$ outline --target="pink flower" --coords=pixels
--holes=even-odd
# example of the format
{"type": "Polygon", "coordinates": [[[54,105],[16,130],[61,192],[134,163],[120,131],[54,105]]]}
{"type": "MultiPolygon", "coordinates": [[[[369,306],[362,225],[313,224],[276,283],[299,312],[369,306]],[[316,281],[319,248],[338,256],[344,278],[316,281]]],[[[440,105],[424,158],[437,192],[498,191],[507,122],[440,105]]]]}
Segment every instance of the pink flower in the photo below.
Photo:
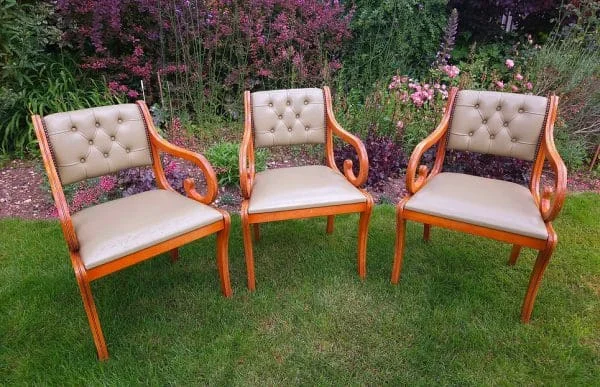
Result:
{"type": "Polygon", "coordinates": [[[504,82],[502,81],[496,81],[495,84],[498,88],[503,89],[504,87],[504,82]]]}
{"type": "Polygon", "coordinates": [[[117,184],[117,180],[115,177],[111,176],[102,176],[100,179],[99,184],[100,188],[105,192],[109,192],[115,188],[117,184]]]}
{"type": "Polygon", "coordinates": [[[396,123],[396,126],[398,130],[402,130],[403,129],[405,125],[403,121],[401,120],[396,123]]]}
{"type": "Polygon", "coordinates": [[[514,66],[515,65],[513,60],[511,59],[506,59],[505,64],[508,67],[506,68],[512,69],[514,66]]]}
{"type": "Polygon", "coordinates": [[[519,90],[519,89],[516,85],[512,85],[511,88],[512,92],[518,92],[519,90]]]}
{"type": "Polygon", "coordinates": [[[529,90],[532,90],[533,88],[533,84],[531,82],[527,82],[526,84],[526,88],[529,90]]]}
{"type": "Polygon", "coordinates": [[[128,97],[132,98],[136,98],[140,95],[139,94],[137,91],[133,90],[129,90],[127,94],[128,96],[128,97]]]}
{"type": "Polygon", "coordinates": [[[459,75],[460,71],[460,69],[456,66],[455,66],[446,65],[441,68],[443,72],[445,72],[450,78],[454,78],[459,75]]]}
{"type": "Polygon", "coordinates": [[[521,81],[525,78],[519,73],[518,73],[515,75],[515,79],[519,81],[521,81]]]}

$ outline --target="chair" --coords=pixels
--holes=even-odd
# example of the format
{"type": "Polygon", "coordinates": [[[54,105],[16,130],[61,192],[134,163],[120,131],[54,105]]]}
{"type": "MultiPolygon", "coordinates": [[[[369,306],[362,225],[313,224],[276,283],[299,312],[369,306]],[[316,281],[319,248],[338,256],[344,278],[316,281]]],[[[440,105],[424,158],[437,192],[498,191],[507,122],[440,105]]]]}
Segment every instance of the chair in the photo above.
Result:
{"type": "Polygon", "coordinates": [[[108,353],[91,290],[90,282],[165,252],[169,251],[174,262],[178,257],[178,247],[210,234],[217,233],[217,264],[223,294],[228,298],[232,294],[228,265],[228,245],[230,218],[227,212],[209,206],[215,198],[217,191],[216,175],[207,160],[202,156],[169,143],[159,136],[145,104],[140,101],[135,104],[114,105],[48,115],[43,118],[37,115],[32,116],[34,126],[64,235],[98,355],[99,360],[108,359],[108,353]],[[159,189],[111,201],[84,209],[71,216],[62,187],[85,179],[116,172],[125,168],[152,165],[159,189]],[[192,179],[185,179],[184,187],[188,197],[183,196],[174,190],[166,179],[160,159],[161,151],[192,162],[203,171],[207,186],[204,196],[198,192],[192,179]]]}
{"type": "Polygon", "coordinates": [[[558,214],[565,199],[567,175],[565,166],[555,148],[553,137],[553,128],[557,113],[558,97],[554,96],[547,98],[536,96],[495,92],[465,90],[459,91],[455,88],[450,92],[444,116],[435,131],[419,144],[412,153],[407,169],[406,181],[408,193],[397,205],[397,235],[391,280],[394,285],[398,283],[403,260],[406,220],[424,223],[424,240],[429,241],[431,226],[437,226],[486,237],[513,244],[508,265],[515,265],[522,246],[539,250],[521,311],[521,320],[525,323],[529,322],[540,282],[557,242],[557,237],[551,222],[558,214]],[[441,171],[446,149],[451,149],[506,156],[533,161],[532,175],[529,188],[510,182],[441,171]],[[546,186],[540,194],[542,170],[547,159],[555,174],[554,187],[546,186]],[[435,160],[431,172],[425,164],[417,167],[424,153],[433,145],[437,145],[435,160]]]}
{"type": "Polygon", "coordinates": [[[357,188],[366,182],[368,171],[368,159],[364,146],[357,137],[345,131],[337,122],[332,111],[330,89],[326,86],[322,89],[314,88],[253,92],[246,91],[244,95],[245,118],[243,139],[239,159],[241,188],[243,195],[241,214],[249,291],[255,291],[254,260],[250,225],[253,225],[255,241],[260,238],[259,223],[292,219],[327,216],[326,232],[332,234],[335,214],[360,213],[358,243],[358,273],[363,280],[366,275],[366,248],[368,225],[373,205],[372,197],[364,190],[357,188]],[[325,165],[315,165],[273,169],[255,173],[254,147],[288,146],[294,144],[325,144],[325,165]],[[333,148],[333,134],[354,147],[358,155],[359,165],[358,176],[353,171],[353,162],[345,159],[343,175],[335,165],[333,148]]]}

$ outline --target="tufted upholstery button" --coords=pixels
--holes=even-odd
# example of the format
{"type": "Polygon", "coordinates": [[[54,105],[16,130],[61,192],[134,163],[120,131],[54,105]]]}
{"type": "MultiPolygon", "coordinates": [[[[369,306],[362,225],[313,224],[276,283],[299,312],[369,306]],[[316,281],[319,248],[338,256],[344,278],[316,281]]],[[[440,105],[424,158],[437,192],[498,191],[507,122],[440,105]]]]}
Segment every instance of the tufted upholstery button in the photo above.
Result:
{"type": "Polygon", "coordinates": [[[469,131],[471,132],[468,132],[468,136],[473,136],[473,131],[469,131]]]}
{"type": "Polygon", "coordinates": [[[272,133],[276,132],[275,131],[275,128],[271,128],[269,131],[272,133]]]}
{"type": "Polygon", "coordinates": [[[483,119],[482,124],[487,124],[487,119],[483,119]]]}
{"type": "Polygon", "coordinates": [[[508,122],[504,122],[503,125],[504,127],[508,127],[509,125],[509,123],[508,122]]]}
{"type": "Polygon", "coordinates": [[[291,104],[289,100],[287,102],[286,100],[286,105],[289,106],[291,105],[289,104],[291,104]]]}
{"type": "Polygon", "coordinates": [[[96,122],[95,125],[96,127],[100,127],[100,123],[98,122],[96,122]]]}
{"type": "Polygon", "coordinates": [[[512,138],[511,141],[512,142],[514,143],[518,141],[517,140],[516,138],[512,138]]]}
{"type": "Polygon", "coordinates": [[[130,153],[130,148],[126,148],[126,153],[130,153]]]}
{"type": "Polygon", "coordinates": [[[105,153],[103,154],[106,159],[109,155],[108,153],[107,153],[105,153]]]}
{"type": "Polygon", "coordinates": [[[288,127],[288,132],[292,132],[293,128],[292,127],[288,127]]]}
{"type": "Polygon", "coordinates": [[[74,125],[71,129],[73,132],[77,131],[77,129],[74,125]]]}
{"type": "Polygon", "coordinates": [[[85,162],[85,158],[81,158],[80,161],[82,163],[84,163],[85,162]]]}
{"type": "Polygon", "coordinates": [[[499,104],[496,108],[497,111],[500,111],[502,108],[499,104]]]}
{"type": "Polygon", "coordinates": [[[112,136],[110,137],[111,141],[115,141],[116,137],[115,139],[115,136],[112,136]]]}
{"type": "Polygon", "coordinates": [[[304,100],[304,105],[306,105],[310,102],[308,100],[304,100]]]}
{"type": "Polygon", "coordinates": [[[282,115],[278,115],[278,117],[280,120],[284,117],[282,115]]]}
{"type": "Polygon", "coordinates": [[[495,137],[494,133],[493,135],[492,133],[489,138],[492,139],[496,138],[495,137]]]}
{"type": "Polygon", "coordinates": [[[306,131],[310,130],[310,128],[311,127],[307,126],[305,128],[306,131]]]}
{"type": "Polygon", "coordinates": [[[89,140],[88,143],[89,145],[93,145],[93,140],[89,140]]]}
{"type": "Polygon", "coordinates": [[[524,109],[523,108],[519,108],[518,112],[521,113],[525,112],[524,111],[524,109]]]}
{"type": "Polygon", "coordinates": [[[479,108],[480,106],[477,102],[474,106],[475,108],[479,108]]]}
{"type": "Polygon", "coordinates": [[[121,118],[120,118],[116,121],[120,124],[123,122],[121,118]]]}
{"type": "Polygon", "coordinates": [[[271,101],[268,105],[269,107],[273,107],[273,103],[271,101]]]}
{"type": "Polygon", "coordinates": [[[298,118],[300,117],[300,114],[297,114],[295,115],[297,119],[298,118]]]}

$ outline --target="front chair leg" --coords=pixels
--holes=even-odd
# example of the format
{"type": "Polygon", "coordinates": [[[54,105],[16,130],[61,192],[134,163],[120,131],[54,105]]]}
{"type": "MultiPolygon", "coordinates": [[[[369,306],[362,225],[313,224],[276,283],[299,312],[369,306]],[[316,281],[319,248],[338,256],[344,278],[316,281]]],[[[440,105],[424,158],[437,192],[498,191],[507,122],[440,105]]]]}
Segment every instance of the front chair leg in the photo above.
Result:
{"type": "Polygon", "coordinates": [[[109,356],[95,304],[91,290],[90,284],[85,277],[85,269],[79,266],[80,259],[75,259],[72,255],[71,258],[75,272],[75,274],[80,291],[84,307],[86,313],[97,352],[98,359],[102,361],[107,360],[109,356]]]}
{"type": "Polygon", "coordinates": [[[327,220],[326,233],[328,234],[332,234],[334,230],[334,222],[335,216],[333,215],[329,215],[331,216],[327,216],[327,220]]]}
{"type": "Polygon", "coordinates": [[[220,278],[221,290],[225,297],[232,297],[232,290],[230,282],[230,278],[228,260],[228,251],[230,228],[231,221],[228,213],[222,211],[223,216],[224,228],[217,233],[217,239],[216,243],[217,247],[217,266],[220,278]]]}
{"type": "MultiPolygon", "coordinates": [[[[361,279],[366,279],[366,256],[367,248],[368,228],[373,206],[373,200],[371,196],[367,194],[367,200],[366,207],[365,211],[360,213],[359,224],[358,247],[358,274],[361,279]]],[[[328,225],[329,223],[329,216],[328,218],[328,225]]]]}
{"type": "Polygon", "coordinates": [[[557,236],[553,229],[550,226],[549,241],[545,249],[539,251],[530,279],[528,288],[523,303],[521,315],[521,321],[527,324],[530,320],[534,304],[541,281],[546,268],[548,265],[552,254],[555,248],[557,241],[557,236]]]}
{"type": "Polygon", "coordinates": [[[425,242],[429,242],[430,240],[430,233],[431,225],[427,224],[424,224],[423,235],[423,239],[425,242]]]}
{"type": "Polygon", "coordinates": [[[519,245],[513,245],[510,256],[509,260],[508,265],[512,266],[516,264],[518,258],[521,251],[521,246],[519,245]]]}
{"type": "Polygon", "coordinates": [[[250,291],[255,291],[255,282],[254,263],[252,241],[250,226],[248,219],[247,207],[248,203],[247,201],[242,202],[241,214],[241,218],[244,247],[245,256],[247,275],[247,286],[250,291]]]}

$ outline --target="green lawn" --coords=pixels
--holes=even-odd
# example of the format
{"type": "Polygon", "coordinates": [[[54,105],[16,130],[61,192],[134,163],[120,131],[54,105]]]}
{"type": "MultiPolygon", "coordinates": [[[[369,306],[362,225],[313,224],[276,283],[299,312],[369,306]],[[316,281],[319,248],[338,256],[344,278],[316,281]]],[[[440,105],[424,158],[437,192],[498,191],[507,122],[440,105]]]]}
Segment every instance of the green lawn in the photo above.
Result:
{"type": "Polygon", "coordinates": [[[179,263],[171,264],[166,254],[98,281],[92,285],[111,357],[107,363],[97,363],[92,338],[58,223],[53,221],[0,220],[0,383],[103,384],[301,384],[476,384],[599,385],[600,377],[600,195],[582,194],[569,197],[556,226],[560,242],[542,283],[530,326],[519,323],[520,308],[536,253],[525,249],[516,267],[507,267],[510,245],[434,228],[430,245],[421,242],[421,227],[409,222],[403,275],[399,287],[389,284],[394,238],[394,209],[390,206],[378,206],[373,214],[369,238],[367,279],[363,283],[357,276],[355,258],[357,216],[337,217],[334,235],[325,235],[325,218],[267,224],[262,229],[262,240],[256,245],[257,293],[249,294],[245,287],[245,272],[239,218],[235,216],[229,257],[235,296],[229,300],[221,296],[214,259],[214,237],[183,247],[179,263]]]}

